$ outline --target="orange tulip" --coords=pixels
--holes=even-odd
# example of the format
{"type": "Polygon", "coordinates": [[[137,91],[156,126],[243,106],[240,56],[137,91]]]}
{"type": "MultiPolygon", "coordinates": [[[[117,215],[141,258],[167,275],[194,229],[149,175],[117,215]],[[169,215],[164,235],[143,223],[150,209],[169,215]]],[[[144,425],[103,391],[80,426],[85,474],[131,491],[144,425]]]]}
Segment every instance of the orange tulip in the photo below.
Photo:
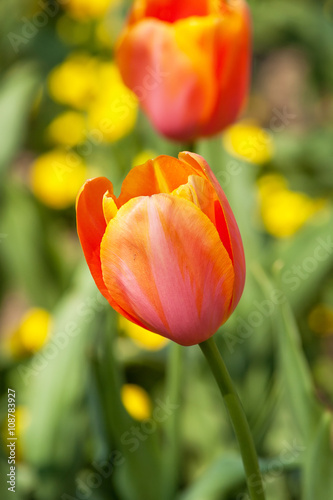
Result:
{"type": "Polygon", "coordinates": [[[237,224],[225,195],[206,161],[195,153],[182,152],[177,159],[167,156],[160,156],[132,169],[124,181],[119,198],[113,194],[113,184],[103,176],[89,180],[82,187],[77,199],[77,224],[79,237],[89,268],[98,288],[114,309],[134,323],[183,345],[192,345],[208,339],[228,318],[235,308],[243,291],[245,276],[245,263],[242,243],[237,224]]]}
{"type": "Polygon", "coordinates": [[[127,25],[117,45],[116,58],[124,82],[138,97],[144,110],[157,130],[167,137],[178,140],[192,140],[201,136],[207,136],[217,133],[235,121],[244,104],[249,82],[251,42],[250,16],[248,6],[244,0],[155,0],[135,0],[127,25]]]}

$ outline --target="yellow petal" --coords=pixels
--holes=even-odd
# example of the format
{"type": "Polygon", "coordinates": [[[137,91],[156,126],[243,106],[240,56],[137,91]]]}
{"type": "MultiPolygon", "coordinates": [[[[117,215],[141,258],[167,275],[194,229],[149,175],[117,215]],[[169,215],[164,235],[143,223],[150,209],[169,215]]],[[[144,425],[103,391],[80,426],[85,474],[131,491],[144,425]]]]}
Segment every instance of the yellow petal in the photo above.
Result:
{"type": "Polygon", "coordinates": [[[210,182],[202,177],[195,175],[191,175],[188,179],[188,183],[180,186],[172,192],[172,195],[186,199],[191,202],[199,208],[202,212],[206,214],[215,226],[215,213],[214,204],[218,199],[215,191],[210,182]]]}
{"type": "Polygon", "coordinates": [[[118,209],[113,197],[110,194],[108,190],[104,195],[103,198],[103,211],[106,223],[107,224],[117,213],[118,209]]]}
{"type": "Polygon", "coordinates": [[[223,135],[223,144],[228,153],[232,155],[258,165],[264,164],[271,160],[274,154],[274,149],[273,138],[270,133],[253,122],[244,121],[231,126],[226,131],[223,135]]]}
{"type": "Polygon", "coordinates": [[[151,415],[152,407],[150,399],[148,393],[141,387],[135,384],[126,384],[122,387],[121,394],[121,398],[124,405],[129,414],[135,419],[141,421],[148,419],[151,415]]]}

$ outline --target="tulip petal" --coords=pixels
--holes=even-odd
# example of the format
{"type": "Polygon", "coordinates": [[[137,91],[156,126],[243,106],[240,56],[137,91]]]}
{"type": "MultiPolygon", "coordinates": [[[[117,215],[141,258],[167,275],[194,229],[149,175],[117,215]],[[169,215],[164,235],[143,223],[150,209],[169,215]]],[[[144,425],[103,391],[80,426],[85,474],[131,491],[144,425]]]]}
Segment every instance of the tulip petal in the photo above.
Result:
{"type": "Polygon", "coordinates": [[[77,217],[77,231],[86,260],[94,280],[101,293],[108,299],[109,293],[104,283],[101,270],[100,253],[100,245],[106,228],[106,224],[103,211],[102,201],[105,192],[113,193],[113,187],[111,182],[105,177],[98,177],[87,181],[83,186],[77,197],[76,207],[77,217]]]}
{"type": "Polygon", "coordinates": [[[190,140],[197,132],[197,127],[206,113],[206,109],[211,109],[213,95],[209,95],[212,85],[211,72],[207,66],[207,60],[200,58],[201,68],[196,59],[192,59],[188,54],[180,50],[175,34],[174,26],[152,18],[147,18],[131,26],[125,31],[118,44],[116,52],[117,63],[125,83],[138,97],[143,108],[156,128],[165,136],[179,140],[190,140]]]}
{"type": "Polygon", "coordinates": [[[213,223],[215,226],[215,203],[218,199],[215,191],[209,181],[204,178],[197,175],[190,175],[188,179],[188,183],[180,186],[171,193],[174,195],[186,199],[191,202],[199,208],[213,223]]]}
{"type": "Polygon", "coordinates": [[[216,208],[215,213],[216,220],[215,224],[220,236],[222,242],[229,254],[235,269],[235,278],[233,302],[231,307],[233,311],[239,301],[243,291],[245,282],[245,257],[241,237],[237,223],[227,199],[219,183],[207,162],[198,154],[187,152],[183,152],[179,154],[179,159],[191,165],[194,170],[206,176],[214,188],[220,203],[215,205],[216,208]]]}
{"type": "Polygon", "coordinates": [[[118,210],[115,200],[115,198],[113,194],[111,194],[107,191],[103,196],[103,202],[102,200],[103,210],[104,216],[106,224],[115,216],[118,210]]]}
{"type": "Polygon", "coordinates": [[[215,63],[215,78],[218,83],[215,102],[209,118],[202,126],[201,133],[206,136],[219,132],[234,122],[244,106],[248,90],[250,80],[251,60],[251,25],[249,9],[247,3],[242,0],[234,0],[233,5],[225,9],[225,15],[221,17],[221,21],[215,31],[215,38],[216,48],[215,52],[218,56],[215,63]]]}
{"type": "Polygon", "coordinates": [[[114,301],[107,288],[104,282],[102,274],[100,255],[100,245],[107,226],[105,220],[103,209],[103,196],[107,191],[110,197],[114,198],[112,184],[106,177],[98,177],[87,181],[81,189],[77,197],[76,207],[77,217],[77,229],[82,248],[89,268],[93,278],[99,290],[114,309],[132,321],[141,326],[144,326],[125,311],[114,301]]]}
{"type": "Polygon", "coordinates": [[[249,86],[251,40],[250,25],[250,16],[247,3],[242,0],[234,0],[232,5],[222,3],[219,15],[208,15],[203,18],[190,18],[179,21],[175,25],[175,33],[179,47],[191,59],[196,72],[205,71],[207,77],[205,82],[206,96],[205,106],[202,111],[197,133],[203,136],[211,135],[223,129],[234,122],[243,106],[246,94],[249,86]]]}
{"type": "Polygon", "coordinates": [[[108,224],[101,246],[101,256],[103,279],[111,295],[124,310],[152,331],[159,333],[183,345],[193,345],[210,337],[229,316],[234,280],[234,273],[231,261],[212,222],[192,202],[167,194],[159,194],[148,197],[141,197],[133,199],[120,208],[117,214],[108,224]]]}
{"type": "Polygon", "coordinates": [[[121,193],[117,201],[119,207],[126,203],[130,199],[140,196],[149,196],[163,192],[170,193],[180,185],[187,183],[188,176],[193,173],[193,169],[188,165],[175,158],[165,155],[161,155],[153,160],[149,160],[142,165],[137,166],[132,169],[126,177],[122,185],[121,193]]]}
{"type": "Polygon", "coordinates": [[[134,2],[134,6],[131,13],[130,22],[136,22],[144,17],[152,17],[157,18],[166,22],[172,23],[180,19],[192,16],[204,16],[208,14],[212,0],[181,0],[183,1],[175,0],[145,0],[144,2],[140,1],[134,2]]]}
{"type": "Polygon", "coordinates": [[[138,1],[134,4],[127,28],[120,40],[116,52],[116,58],[124,81],[138,96],[143,108],[159,132],[170,138],[178,140],[192,140],[199,136],[209,136],[223,129],[234,121],[243,107],[249,84],[251,41],[251,25],[248,4],[243,0],[235,0],[231,3],[212,0],[194,1],[154,0],[138,1]]]}

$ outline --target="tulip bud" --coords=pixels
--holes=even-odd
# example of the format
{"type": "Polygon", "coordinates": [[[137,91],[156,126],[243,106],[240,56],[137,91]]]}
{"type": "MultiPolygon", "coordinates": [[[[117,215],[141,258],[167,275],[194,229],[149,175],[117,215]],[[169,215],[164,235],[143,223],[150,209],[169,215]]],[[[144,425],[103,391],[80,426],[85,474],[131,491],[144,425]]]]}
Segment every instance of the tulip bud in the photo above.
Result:
{"type": "Polygon", "coordinates": [[[124,181],[119,198],[113,194],[113,186],[108,179],[101,177],[89,180],[83,185],[77,199],[77,225],[79,238],[90,270],[98,288],[114,309],[134,323],[183,345],[194,345],[211,337],[233,312],[242,294],[245,278],[245,263],[242,243],[238,228],[229,204],[211,169],[202,157],[197,154],[182,152],[177,159],[167,156],[160,156],[132,169],[124,181]]]}
{"type": "Polygon", "coordinates": [[[249,84],[251,40],[250,16],[248,6],[244,0],[223,1],[163,0],[135,0],[127,25],[119,40],[116,51],[116,59],[125,84],[138,96],[142,107],[157,130],[168,138],[183,141],[190,141],[202,136],[210,136],[222,130],[235,121],[243,107],[249,84]]]}

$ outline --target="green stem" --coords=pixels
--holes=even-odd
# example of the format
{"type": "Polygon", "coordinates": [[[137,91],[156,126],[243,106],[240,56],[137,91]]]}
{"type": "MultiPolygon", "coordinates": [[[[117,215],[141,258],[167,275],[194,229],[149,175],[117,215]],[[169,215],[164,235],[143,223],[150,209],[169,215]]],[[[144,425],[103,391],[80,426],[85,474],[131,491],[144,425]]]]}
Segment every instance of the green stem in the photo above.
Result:
{"type": "Polygon", "coordinates": [[[216,380],[228,410],[239,445],[246,476],[248,489],[252,500],[265,500],[263,485],[256,452],[253,440],[247,420],[241,403],[227,369],[213,338],[211,338],[199,344],[202,351],[206,358],[212,372],[216,380]]]}
{"type": "Polygon", "coordinates": [[[184,150],[188,151],[189,152],[193,152],[193,154],[196,150],[196,145],[195,141],[193,141],[186,143],[184,146],[184,150]]]}

